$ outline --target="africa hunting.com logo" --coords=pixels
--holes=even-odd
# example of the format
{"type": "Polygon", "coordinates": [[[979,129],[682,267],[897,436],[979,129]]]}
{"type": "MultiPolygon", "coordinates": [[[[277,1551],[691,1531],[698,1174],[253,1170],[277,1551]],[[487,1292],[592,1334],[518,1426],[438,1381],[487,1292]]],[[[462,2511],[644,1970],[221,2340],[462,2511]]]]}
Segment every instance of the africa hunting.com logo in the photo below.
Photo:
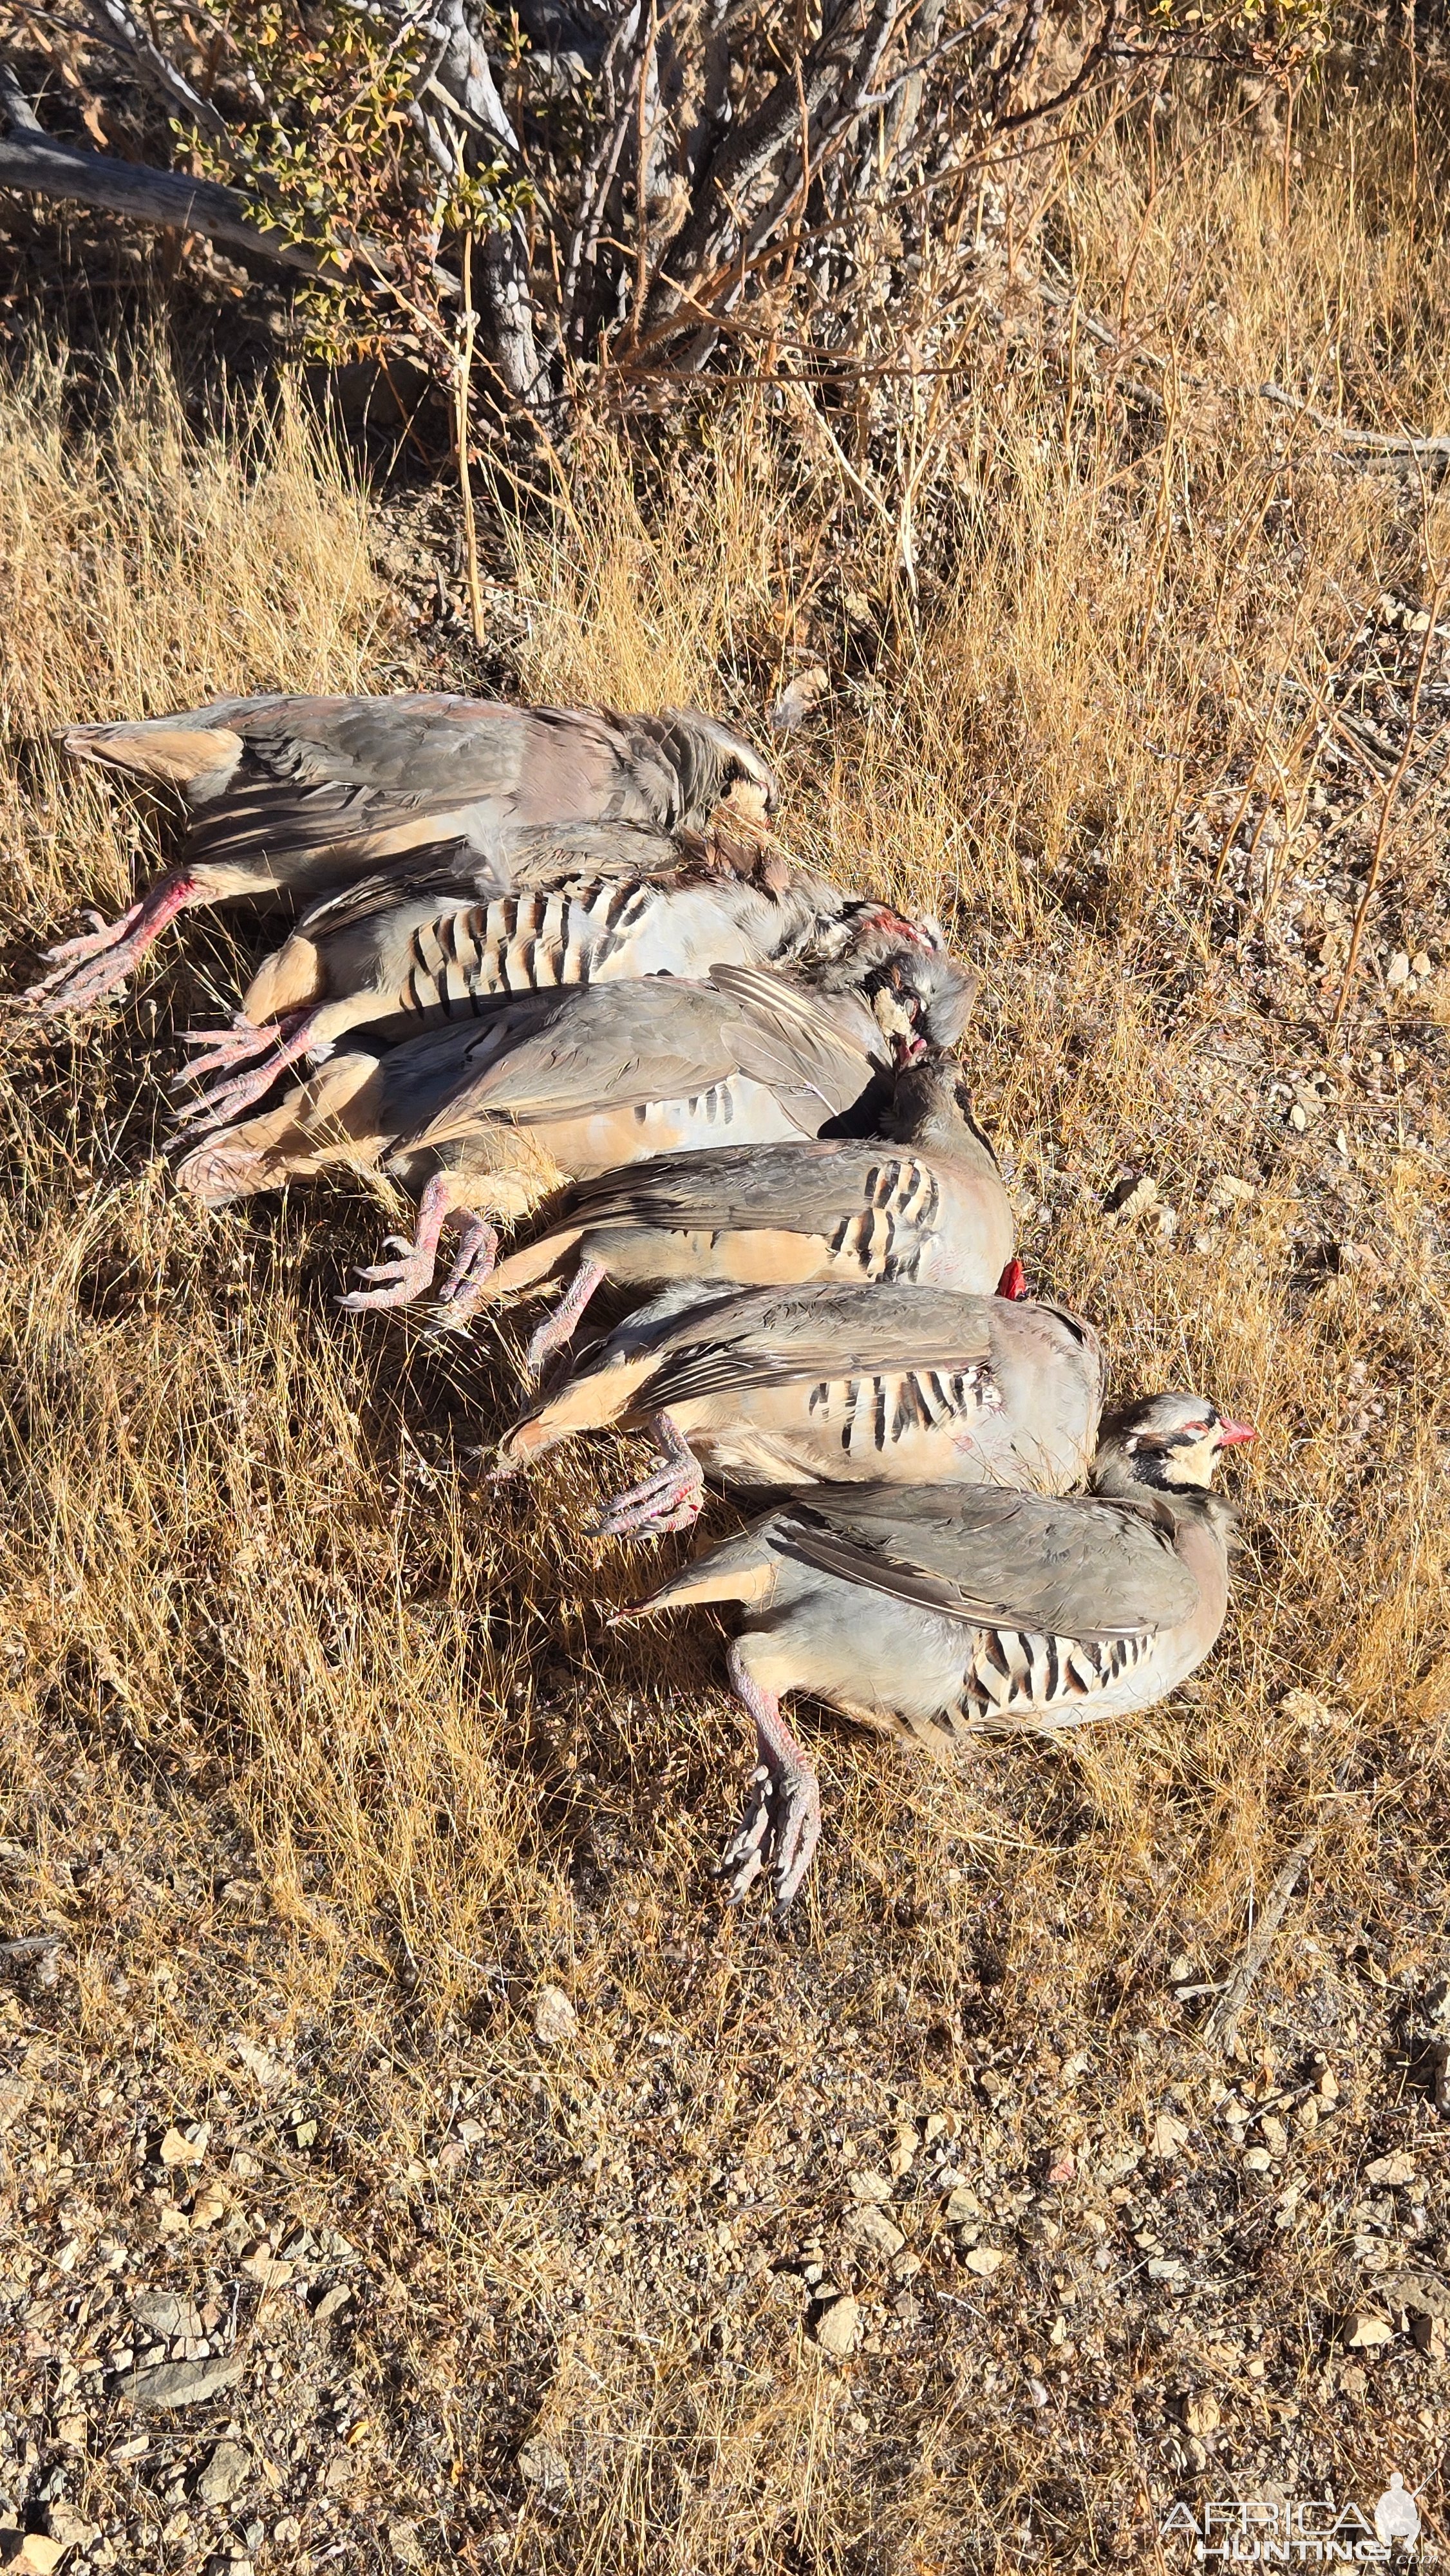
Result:
{"type": "Polygon", "coordinates": [[[1160,2527],[1160,2537],[1190,2542],[1196,2562],[1251,2566],[1331,2569],[1369,2564],[1406,2564],[1420,2531],[1418,2504],[1397,2471],[1369,2517],[1355,2504],[1338,2505],[1331,2499],[1215,2499],[1195,2510],[1185,2503],[1174,2504],[1160,2527]]]}

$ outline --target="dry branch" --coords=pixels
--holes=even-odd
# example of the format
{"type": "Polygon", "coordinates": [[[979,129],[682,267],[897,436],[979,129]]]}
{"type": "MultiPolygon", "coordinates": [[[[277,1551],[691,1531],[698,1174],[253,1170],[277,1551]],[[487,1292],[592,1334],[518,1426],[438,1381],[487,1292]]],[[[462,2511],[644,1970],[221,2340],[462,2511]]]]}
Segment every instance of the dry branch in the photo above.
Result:
{"type": "Polygon", "coordinates": [[[194,233],[309,276],[341,275],[335,263],[316,251],[256,225],[247,214],[242,196],[222,184],[92,153],[49,136],[35,126],[22,126],[18,120],[0,140],[0,187],[76,203],[144,224],[194,233]]]}
{"type": "Polygon", "coordinates": [[[1300,1838],[1272,1883],[1242,1959],[1204,2026],[1204,2037],[1212,2044],[1231,2044],[1250,1992],[1267,1959],[1301,1872],[1319,1840],[1318,1825],[1300,1838]]]}

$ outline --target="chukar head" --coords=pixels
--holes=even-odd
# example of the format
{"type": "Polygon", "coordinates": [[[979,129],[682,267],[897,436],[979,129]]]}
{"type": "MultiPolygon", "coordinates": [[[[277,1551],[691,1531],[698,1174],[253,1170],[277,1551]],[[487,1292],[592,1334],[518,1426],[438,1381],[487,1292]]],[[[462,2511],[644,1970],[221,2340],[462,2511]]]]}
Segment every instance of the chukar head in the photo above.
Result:
{"type": "Polygon", "coordinates": [[[1125,1499],[1144,1487],[1172,1491],[1210,1488],[1218,1455],[1223,1447],[1247,1442],[1256,1436],[1255,1425],[1223,1416],[1210,1400],[1191,1394],[1171,1392],[1126,1405],[1104,1419],[1092,1477],[1093,1488],[1101,1495],[1125,1499]]]}

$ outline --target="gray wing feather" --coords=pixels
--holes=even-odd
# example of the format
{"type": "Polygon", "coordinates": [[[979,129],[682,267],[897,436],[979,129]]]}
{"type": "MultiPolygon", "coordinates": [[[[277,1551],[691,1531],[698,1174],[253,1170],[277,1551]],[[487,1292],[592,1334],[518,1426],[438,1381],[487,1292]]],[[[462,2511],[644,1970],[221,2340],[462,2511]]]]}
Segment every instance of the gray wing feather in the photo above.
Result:
{"type": "Polygon", "coordinates": [[[1155,1507],[1093,1499],[1054,1500],[986,1487],[954,1490],[947,1496],[879,1488],[867,1495],[781,1514],[772,1530],[781,1552],[840,1577],[935,1609],[970,1624],[1085,1639],[1155,1634],[1188,1619],[1198,1602],[1198,1585],[1174,1552],[1172,1513],[1155,1507]]]}

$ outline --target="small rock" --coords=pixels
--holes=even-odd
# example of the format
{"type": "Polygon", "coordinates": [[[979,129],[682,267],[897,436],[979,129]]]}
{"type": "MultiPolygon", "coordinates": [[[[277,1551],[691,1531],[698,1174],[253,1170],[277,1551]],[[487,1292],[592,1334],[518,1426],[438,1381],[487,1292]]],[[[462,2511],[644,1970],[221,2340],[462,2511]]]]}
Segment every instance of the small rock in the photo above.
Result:
{"type": "Polygon", "coordinates": [[[575,2008],[567,1994],[556,1984],[546,1983],[539,1989],[534,2001],[533,2026],[535,2037],[546,2046],[561,2046],[574,2036],[578,2027],[578,2017],[575,2008]]]}
{"type": "Polygon", "coordinates": [[[1393,2328],[1383,2317],[1365,2312],[1353,2312],[1344,2319],[1341,2330],[1341,2341],[1346,2350],[1371,2350],[1393,2341],[1393,2328]]]}
{"type": "Polygon", "coordinates": [[[163,2341],[170,2341],[181,2335],[200,2331],[192,2304],[170,2291],[144,2291],[135,2295],[131,2302],[132,2313],[138,2324],[163,2341]]]}
{"type": "Polygon", "coordinates": [[[847,2175],[847,2190],[856,2202],[882,2204],[889,2203],[892,2198],[892,2184],[889,2177],[877,2171],[856,2169],[847,2175]]]}
{"type": "Polygon", "coordinates": [[[352,2302],[353,2292],[346,2283],[340,2283],[327,2290],[318,2302],[313,2311],[314,2322],[323,2325],[339,2314],[352,2302]]]}
{"type": "Polygon", "coordinates": [[[196,2138],[189,2138],[177,2127],[169,2127],[163,2137],[160,2148],[160,2161],[168,2167],[188,2166],[200,2163],[204,2158],[209,2137],[209,2123],[198,2123],[196,2138]]]}
{"type": "Polygon", "coordinates": [[[252,2474],[251,2456],[243,2446],[235,2442],[223,2441],[216,2444],[197,2482],[196,2494],[203,2503],[218,2508],[230,2504],[249,2484],[252,2474]]]}
{"type": "Polygon", "coordinates": [[[415,2524],[402,2520],[388,2525],[387,2536],[389,2551],[395,2563],[408,2568],[419,2568],[425,2563],[415,2524]]]}
{"type": "Polygon", "coordinates": [[[1191,2433],[1200,2437],[1211,2433],[1220,2427],[1221,2411],[1216,2397],[1211,2390],[1202,2389],[1190,2392],[1183,2400],[1181,2410],[1184,2423],[1191,2433]]]}
{"type": "Polygon", "coordinates": [[[1409,980],[1411,972],[1411,961],[1407,952],[1401,950],[1393,953],[1386,970],[1386,984],[1393,989],[1403,987],[1409,980]]]}
{"type": "Polygon", "coordinates": [[[817,2316],[815,2338],[818,2347],[831,2358],[846,2359],[854,2349],[859,2335],[860,2313],[858,2302],[847,2293],[836,2300],[817,2316]]]}
{"type": "Polygon", "coordinates": [[[852,2242],[862,2245],[889,2260],[901,2252],[906,2241],[903,2231],[890,2220],[878,2204],[868,2203],[861,2206],[849,2216],[846,2222],[846,2233],[852,2242]]]}
{"type": "Polygon", "coordinates": [[[1422,980],[1432,972],[1432,961],[1428,952],[1422,949],[1411,958],[1411,972],[1417,981],[1422,980]]]}
{"type": "Polygon", "coordinates": [[[1412,2158],[1402,2151],[1395,2151],[1370,2163],[1365,2170],[1365,2180],[1379,2187],[1396,2187],[1411,2182],[1415,2176],[1415,2168],[1412,2158]]]}
{"type": "Polygon", "coordinates": [[[1007,2258],[1004,2248],[988,2245],[978,2245],[965,2254],[964,2261],[967,2269],[980,2277],[991,2277],[1003,2264],[1007,2258]]]}
{"type": "Polygon", "coordinates": [[[242,2377],[245,2364],[240,2354],[214,2356],[197,2361],[162,2364],[120,2373],[115,2384],[115,2393],[142,2409],[165,2409],[202,2402],[242,2377]]]}
{"type": "Polygon", "coordinates": [[[1160,2158],[1171,2158],[1187,2143],[1190,2133],[1188,2124],[1171,2113],[1161,2111],[1154,2120],[1152,2140],[1154,2151],[1160,2158]]]}
{"type": "Polygon", "coordinates": [[[265,2290],[273,2291],[287,2284],[293,2276],[294,2266],[280,2257],[268,2243],[264,2242],[253,2248],[241,2262],[240,2269],[249,2277],[257,2281],[265,2290]]]}
{"type": "Polygon", "coordinates": [[[1296,1132],[1302,1133],[1306,1130],[1308,1121],[1306,1112],[1302,1105],[1296,1102],[1291,1108],[1289,1114],[1289,1123],[1296,1132]]]}
{"type": "Polygon", "coordinates": [[[0,2528],[0,2567],[7,2576],[51,2576],[70,2544],[39,2533],[0,2528]]]}
{"type": "Polygon", "coordinates": [[[1411,2313],[1410,2324],[1412,2338],[1417,2349],[1426,2356],[1437,2362],[1443,2362],[1447,2349],[1446,2321],[1441,2317],[1429,2315],[1422,2310],[1411,2313]]]}
{"type": "Polygon", "coordinates": [[[948,2224],[959,2225],[983,2214],[980,2202],[969,2186],[959,2184],[952,2189],[946,2201],[944,2214],[948,2224]]]}
{"type": "Polygon", "coordinates": [[[1246,2150],[1241,2159],[1242,2168],[1249,2173],[1266,2174],[1271,2170],[1272,2159],[1269,2150],[1264,2147],[1253,2147],[1246,2150]]]}
{"type": "Polygon", "coordinates": [[[1260,2131],[1264,2142],[1275,2156],[1283,2154],[1288,2142],[1288,2133],[1283,2121],[1273,2115],[1265,2115],[1259,2122],[1260,2131]]]}

